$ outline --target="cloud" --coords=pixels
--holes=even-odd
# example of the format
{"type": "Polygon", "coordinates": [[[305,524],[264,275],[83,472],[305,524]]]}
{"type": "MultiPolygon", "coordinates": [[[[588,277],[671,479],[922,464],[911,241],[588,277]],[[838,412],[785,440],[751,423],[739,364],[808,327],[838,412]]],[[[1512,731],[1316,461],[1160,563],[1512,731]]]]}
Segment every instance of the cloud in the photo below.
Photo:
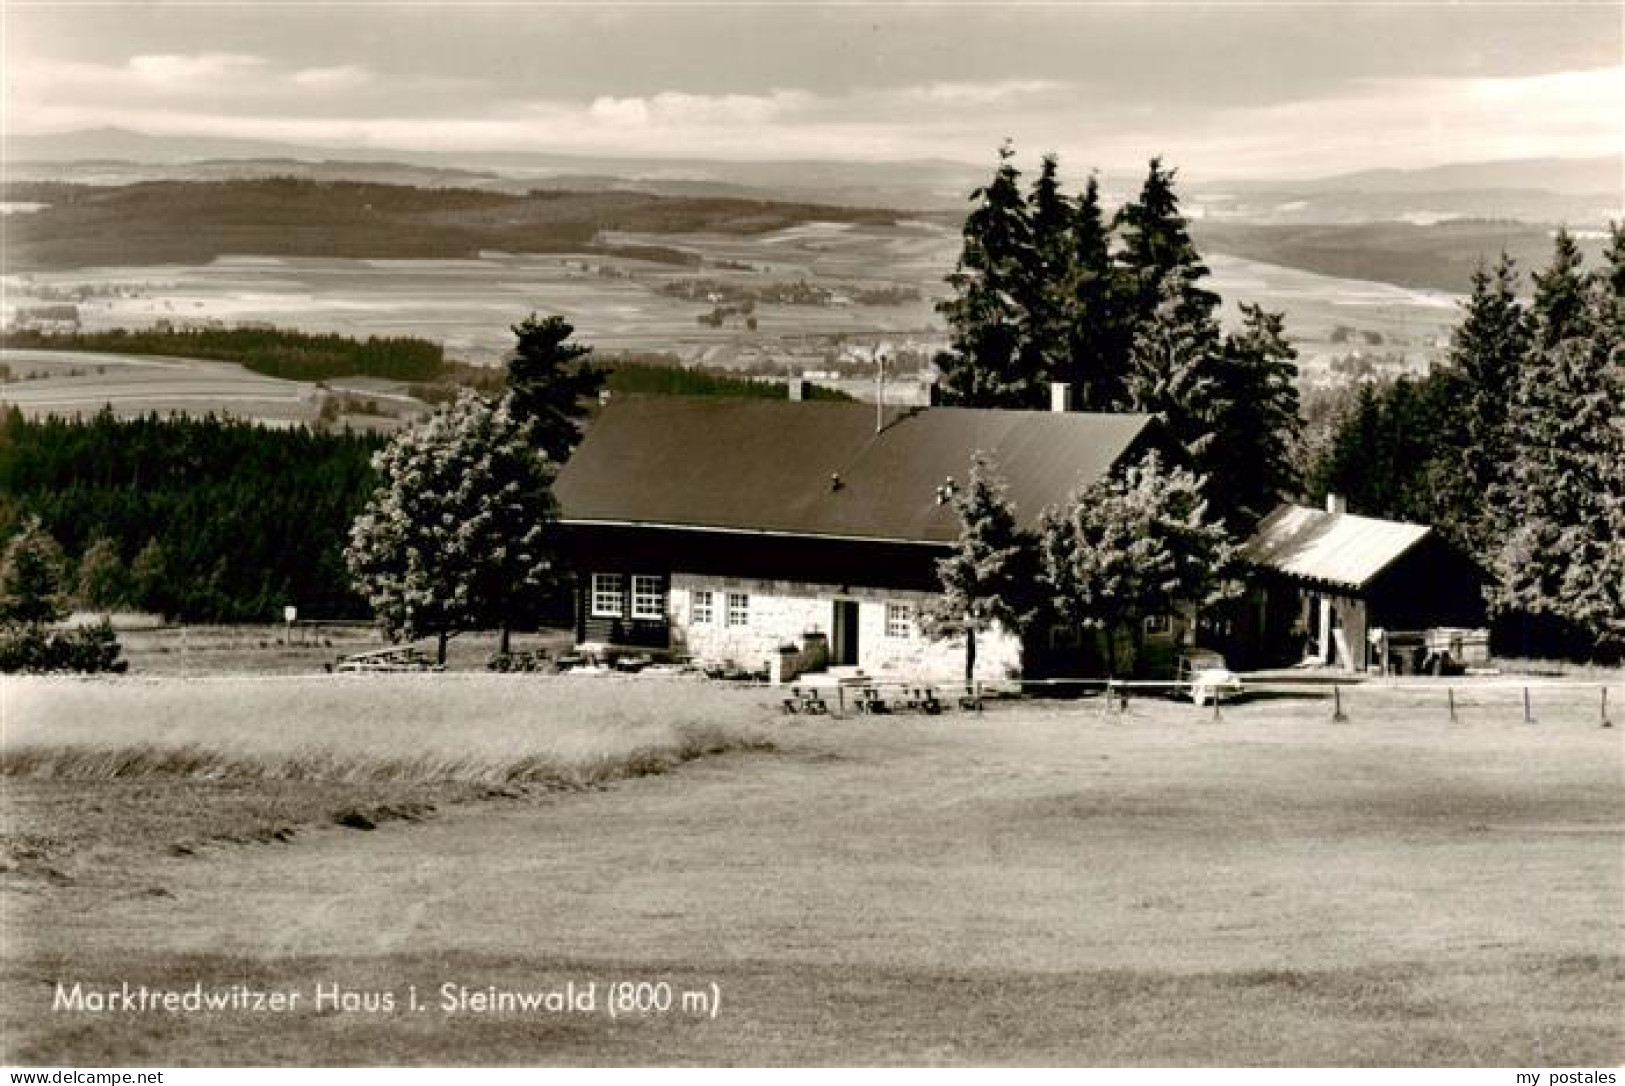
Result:
{"type": "Polygon", "coordinates": [[[678,85],[646,93],[535,97],[496,93],[492,83],[433,74],[389,76],[360,64],[279,65],[245,52],[147,53],[107,65],[34,61],[8,71],[9,126],[20,133],[114,124],[156,133],[240,136],[310,143],[471,152],[513,150],[647,157],[894,159],[941,157],[988,163],[1004,137],[1014,138],[1025,162],[1053,149],[1069,172],[1139,170],[1152,154],[1164,154],[1190,176],[1254,174],[1309,176],[1379,165],[1411,167],[1477,159],[1616,153],[1621,141],[1619,102],[1625,101],[1625,66],[1511,77],[1411,76],[1350,81],[1338,94],[1255,103],[1178,104],[1049,78],[926,81],[816,91],[806,86],[777,87],[756,93],[701,93],[678,85]]]}
{"type": "Polygon", "coordinates": [[[899,96],[904,99],[927,102],[940,105],[967,106],[981,106],[1010,103],[1022,99],[1042,96],[1066,89],[1067,84],[1054,80],[1032,79],[1015,79],[989,82],[937,82],[903,89],[899,96]]]}
{"type": "Polygon", "coordinates": [[[817,97],[802,91],[775,91],[767,95],[747,95],[739,94],[705,95],[669,91],[646,97],[600,97],[593,100],[586,111],[592,119],[627,128],[676,128],[758,126],[788,119],[793,114],[817,104],[817,97]]]}
{"type": "Polygon", "coordinates": [[[373,73],[358,65],[343,65],[331,67],[306,68],[293,72],[287,79],[295,86],[306,89],[327,91],[351,90],[373,83],[373,73]]]}
{"type": "MultiPolygon", "coordinates": [[[[222,80],[237,78],[261,72],[267,66],[264,58],[245,54],[208,52],[190,55],[175,54],[139,55],[130,58],[124,70],[141,83],[161,89],[190,90],[222,80]]],[[[117,79],[123,74],[116,69],[108,74],[117,79]]]]}

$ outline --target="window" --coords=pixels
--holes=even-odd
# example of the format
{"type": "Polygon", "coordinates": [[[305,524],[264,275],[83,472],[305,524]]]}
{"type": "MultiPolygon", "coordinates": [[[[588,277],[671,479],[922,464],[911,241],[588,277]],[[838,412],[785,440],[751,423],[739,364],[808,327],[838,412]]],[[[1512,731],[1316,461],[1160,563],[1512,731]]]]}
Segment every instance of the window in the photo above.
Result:
{"type": "Polygon", "coordinates": [[[591,590],[591,614],[595,617],[609,617],[620,618],[624,613],[624,578],[621,574],[596,573],[592,575],[591,590]]]}
{"type": "Polygon", "coordinates": [[[707,625],[714,623],[714,593],[710,590],[695,590],[692,595],[692,624],[707,625]]]}
{"type": "Polygon", "coordinates": [[[1169,616],[1164,614],[1146,616],[1144,620],[1144,629],[1147,634],[1163,634],[1171,632],[1171,621],[1169,616]]]}
{"type": "Polygon", "coordinates": [[[885,611],[885,635],[890,638],[909,638],[914,634],[914,607],[909,603],[887,603],[885,611]]]}
{"type": "Polygon", "coordinates": [[[642,620],[663,620],[666,616],[666,595],[661,577],[652,575],[633,575],[632,580],[632,618],[642,620]]]}
{"type": "Polygon", "coordinates": [[[749,626],[749,594],[730,592],[727,596],[727,606],[726,625],[733,627],[749,626]]]}

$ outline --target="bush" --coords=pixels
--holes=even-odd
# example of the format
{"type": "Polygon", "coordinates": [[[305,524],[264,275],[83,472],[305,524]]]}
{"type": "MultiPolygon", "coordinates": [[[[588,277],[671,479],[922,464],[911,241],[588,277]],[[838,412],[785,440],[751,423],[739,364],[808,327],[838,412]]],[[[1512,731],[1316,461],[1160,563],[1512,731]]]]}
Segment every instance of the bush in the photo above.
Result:
{"type": "Polygon", "coordinates": [[[119,658],[122,648],[109,622],[105,620],[95,625],[83,626],[69,631],[49,632],[37,625],[14,626],[0,633],[0,672],[9,673],[21,672],[36,673],[59,672],[98,673],[124,673],[129,663],[119,658]]]}

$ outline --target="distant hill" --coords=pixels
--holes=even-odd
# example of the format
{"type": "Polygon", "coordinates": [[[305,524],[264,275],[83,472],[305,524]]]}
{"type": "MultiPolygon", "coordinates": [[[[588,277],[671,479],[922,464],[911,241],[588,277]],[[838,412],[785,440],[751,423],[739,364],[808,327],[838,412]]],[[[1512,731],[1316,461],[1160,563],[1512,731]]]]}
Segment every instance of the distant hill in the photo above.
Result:
{"type": "MultiPolygon", "coordinates": [[[[303,145],[247,139],[152,135],[116,128],[103,128],[45,135],[9,135],[0,146],[14,179],[116,184],[155,179],[204,180],[251,176],[290,176],[429,185],[458,184],[515,194],[534,189],[640,192],[666,196],[717,197],[963,212],[971,191],[988,179],[992,162],[970,163],[939,159],[904,161],[741,161],[568,155],[539,150],[448,154],[389,148],[303,145]]],[[[1238,221],[1303,223],[1496,218],[1597,225],[1620,214],[1625,201],[1620,157],[1548,158],[1450,164],[1423,170],[1377,169],[1312,179],[1181,177],[1181,191],[1206,213],[1238,221]]],[[[1110,201],[1128,198],[1138,187],[1140,176],[1109,173],[1100,179],[1110,201]]],[[[1081,171],[1090,164],[1064,161],[1062,168],[1081,171]]]]}
{"type": "Polygon", "coordinates": [[[699,257],[673,248],[615,245],[599,240],[604,231],[663,233],[702,231],[754,235],[814,221],[889,224],[898,216],[889,210],[718,198],[659,197],[629,192],[551,192],[521,195],[451,187],[432,188],[288,178],[258,178],[211,182],[156,181],[111,188],[55,184],[7,184],[4,199],[45,204],[43,210],[7,218],[7,270],[37,270],[91,266],[205,262],[226,254],[370,258],[471,258],[486,250],[518,252],[597,252],[681,264],[697,264],[699,257]]]}
{"type": "Polygon", "coordinates": [[[1376,169],[1321,178],[1301,183],[1274,183],[1270,188],[1307,193],[1348,192],[1410,194],[1470,191],[1525,190],[1576,196],[1605,195],[1619,196],[1625,192],[1625,159],[1617,155],[1591,158],[1538,158],[1453,164],[1416,170],[1376,169]]]}
{"type": "Polygon", "coordinates": [[[492,177],[492,186],[518,192],[527,187],[548,187],[633,189],[663,195],[708,195],[815,201],[840,205],[935,208],[963,206],[969,192],[984,180],[989,167],[937,159],[890,162],[800,161],[740,161],[564,155],[545,151],[447,153],[344,146],[301,145],[246,139],[149,135],[113,127],[52,134],[5,136],[0,151],[8,163],[24,165],[21,176],[34,180],[90,180],[90,168],[128,180],[219,177],[225,163],[263,163],[263,176],[307,172],[318,163],[329,173],[356,175],[383,164],[459,171],[492,177]],[[142,174],[130,166],[163,167],[142,174]]]}

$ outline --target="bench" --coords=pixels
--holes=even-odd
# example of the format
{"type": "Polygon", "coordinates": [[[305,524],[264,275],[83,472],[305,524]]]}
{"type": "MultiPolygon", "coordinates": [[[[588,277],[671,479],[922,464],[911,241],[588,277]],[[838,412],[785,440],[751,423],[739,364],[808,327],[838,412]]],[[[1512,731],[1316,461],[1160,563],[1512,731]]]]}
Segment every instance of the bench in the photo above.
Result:
{"type": "Polygon", "coordinates": [[[783,699],[783,709],[788,714],[803,714],[812,715],[827,714],[828,706],[821,693],[815,688],[792,687],[789,696],[783,699]]]}

